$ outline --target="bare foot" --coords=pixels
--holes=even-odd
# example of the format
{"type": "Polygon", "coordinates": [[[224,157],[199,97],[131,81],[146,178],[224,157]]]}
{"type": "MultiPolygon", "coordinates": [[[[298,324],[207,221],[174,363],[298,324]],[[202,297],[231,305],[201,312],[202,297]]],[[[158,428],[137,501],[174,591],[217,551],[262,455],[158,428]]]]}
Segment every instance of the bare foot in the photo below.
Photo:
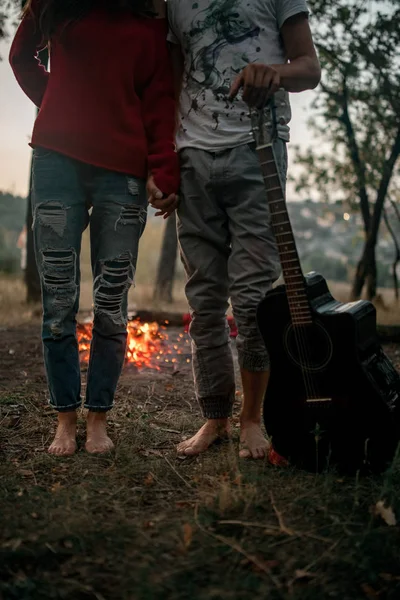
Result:
{"type": "Polygon", "coordinates": [[[70,411],[72,412],[58,413],[58,424],[54,440],[53,441],[48,450],[50,454],[58,456],[69,456],[75,453],[77,447],[76,442],[76,434],[77,418],[76,411],[70,411]]]}
{"type": "Polygon", "coordinates": [[[201,454],[217,441],[225,439],[230,435],[230,427],[228,419],[212,420],[208,420],[202,428],[191,438],[181,443],[177,448],[178,454],[184,456],[195,456],[201,454]]]}
{"type": "Polygon", "coordinates": [[[89,411],[87,418],[87,438],[85,446],[88,453],[95,454],[101,454],[109,452],[114,449],[114,444],[107,434],[107,420],[106,413],[89,411]]]}
{"type": "Polygon", "coordinates": [[[239,454],[240,458],[245,458],[262,459],[267,457],[270,446],[270,444],[263,434],[260,424],[253,422],[241,422],[241,436],[240,440],[242,447],[239,454]]]}

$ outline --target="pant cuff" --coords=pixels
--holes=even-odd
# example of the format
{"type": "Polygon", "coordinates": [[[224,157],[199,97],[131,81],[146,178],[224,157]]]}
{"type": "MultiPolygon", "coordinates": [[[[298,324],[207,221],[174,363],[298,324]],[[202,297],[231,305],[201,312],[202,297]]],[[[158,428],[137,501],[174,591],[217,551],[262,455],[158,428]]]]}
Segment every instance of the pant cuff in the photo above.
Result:
{"type": "Polygon", "coordinates": [[[231,417],[235,395],[235,391],[234,391],[228,395],[219,395],[209,396],[205,398],[198,398],[199,403],[202,411],[203,416],[207,419],[226,419],[231,417]]]}
{"type": "Polygon", "coordinates": [[[270,367],[270,361],[269,356],[267,352],[263,353],[254,353],[247,351],[243,351],[238,348],[238,354],[239,364],[241,368],[250,372],[263,372],[267,371],[270,367]]]}
{"type": "Polygon", "coordinates": [[[100,413],[103,412],[107,412],[111,410],[114,406],[113,404],[108,406],[92,406],[85,403],[84,406],[84,408],[89,410],[92,412],[96,412],[100,413]]]}
{"type": "Polygon", "coordinates": [[[52,402],[49,402],[49,405],[56,411],[60,413],[71,412],[76,410],[80,408],[82,404],[81,402],[77,402],[77,403],[65,406],[61,405],[57,405],[52,402]]]}

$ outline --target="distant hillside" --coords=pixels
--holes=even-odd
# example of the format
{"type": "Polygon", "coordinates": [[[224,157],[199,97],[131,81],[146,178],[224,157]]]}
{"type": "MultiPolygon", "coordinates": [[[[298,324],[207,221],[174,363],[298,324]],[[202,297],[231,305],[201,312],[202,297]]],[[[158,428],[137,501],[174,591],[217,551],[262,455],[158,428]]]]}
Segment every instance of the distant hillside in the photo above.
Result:
{"type": "MultiPolygon", "coordinates": [[[[308,201],[309,202],[292,202],[287,204],[295,233],[298,247],[304,271],[316,270],[322,273],[329,279],[340,281],[352,280],[355,269],[363,248],[363,229],[359,213],[351,214],[339,203],[330,205],[308,201]]],[[[392,287],[391,267],[395,253],[393,242],[384,224],[382,224],[377,252],[378,278],[378,285],[382,287],[392,287]]],[[[391,224],[400,243],[400,224],[397,218],[392,214],[391,224]]]]}
{"type": "MultiPolygon", "coordinates": [[[[339,202],[331,205],[307,201],[303,202],[287,202],[304,271],[316,270],[320,272],[328,279],[336,281],[348,281],[352,279],[357,262],[360,257],[363,245],[362,224],[358,213],[348,214],[346,209],[339,202]]],[[[25,222],[27,199],[0,192],[0,271],[19,269],[20,251],[16,246],[19,235],[25,222]]],[[[378,271],[378,286],[383,287],[392,287],[391,270],[394,254],[393,242],[387,231],[386,226],[382,225],[377,253],[378,271]]],[[[157,263],[160,244],[164,222],[162,218],[154,218],[155,210],[149,208],[149,224],[141,248],[145,248],[146,239],[150,238],[145,253],[152,254],[151,261],[157,263]],[[157,243],[154,242],[153,234],[157,236],[157,243]]],[[[392,215],[391,224],[400,242],[400,222],[392,215]]],[[[180,265],[178,265],[178,275],[183,277],[180,265]]]]}

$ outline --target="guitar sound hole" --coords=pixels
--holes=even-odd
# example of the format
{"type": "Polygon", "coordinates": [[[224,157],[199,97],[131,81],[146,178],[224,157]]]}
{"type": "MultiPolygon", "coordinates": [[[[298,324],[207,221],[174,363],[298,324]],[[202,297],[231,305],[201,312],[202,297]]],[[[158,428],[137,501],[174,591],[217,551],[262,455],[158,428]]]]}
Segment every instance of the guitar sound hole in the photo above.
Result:
{"type": "Polygon", "coordinates": [[[285,336],[285,346],[288,354],[292,361],[303,370],[310,371],[318,371],[325,368],[329,363],[332,357],[333,351],[333,346],[332,341],[328,333],[322,325],[318,323],[295,328],[292,324],[287,328],[285,336]]]}

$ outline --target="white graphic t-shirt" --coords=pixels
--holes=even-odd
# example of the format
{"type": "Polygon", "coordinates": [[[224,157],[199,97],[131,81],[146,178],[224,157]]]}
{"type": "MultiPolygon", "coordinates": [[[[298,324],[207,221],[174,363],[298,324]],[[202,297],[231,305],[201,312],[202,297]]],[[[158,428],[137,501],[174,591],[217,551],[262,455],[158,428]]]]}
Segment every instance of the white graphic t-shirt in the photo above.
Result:
{"type": "MultiPolygon", "coordinates": [[[[205,150],[222,150],[251,142],[249,111],[247,104],[238,96],[233,102],[228,98],[231,85],[239,73],[250,63],[281,64],[286,63],[280,29],[287,19],[299,13],[308,13],[306,0],[168,0],[167,5],[170,28],[169,41],[181,45],[185,61],[180,113],[180,125],[177,135],[177,148],[193,147],[205,150]]],[[[282,90],[277,93],[276,102],[279,137],[289,142],[289,124],[291,113],[288,93],[282,90]]]]}

